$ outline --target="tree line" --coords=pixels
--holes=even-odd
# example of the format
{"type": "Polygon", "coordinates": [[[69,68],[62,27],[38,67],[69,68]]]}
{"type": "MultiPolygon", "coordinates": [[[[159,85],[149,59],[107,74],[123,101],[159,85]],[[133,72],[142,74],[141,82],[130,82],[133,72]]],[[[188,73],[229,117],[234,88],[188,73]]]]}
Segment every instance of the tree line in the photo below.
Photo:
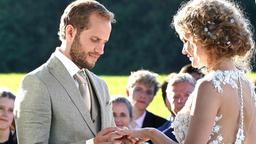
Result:
{"type": "MultiPolygon", "coordinates": [[[[102,3],[115,14],[117,23],[113,24],[111,36],[109,41],[105,47],[105,53],[98,61],[93,71],[98,74],[112,74],[125,75],[138,69],[149,69],[158,73],[168,73],[180,69],[184,64],[189,63],[186,57],[181,54],[182,44],[174,30],[170,25],[172,21],[172,17],[176,12],[180,5],[184,1],[180,0],[117,0],[98,0],[102,3]]],[[[15,72],[28,72],[39,66],[47,60],[56,47],[60,45],[57,34],[59,25],[59,21],[64,9],[71,0],[63,0],[59,1],[53,0],[42,1],[26,0],[19,1],[17,0],[0,0],[0,52],[1,57],[0,64],[0,73],[15,72]]],[[[256,26],[256,5],[254,0],[237,0],[246,13],[254,27],[256,26]]]]}

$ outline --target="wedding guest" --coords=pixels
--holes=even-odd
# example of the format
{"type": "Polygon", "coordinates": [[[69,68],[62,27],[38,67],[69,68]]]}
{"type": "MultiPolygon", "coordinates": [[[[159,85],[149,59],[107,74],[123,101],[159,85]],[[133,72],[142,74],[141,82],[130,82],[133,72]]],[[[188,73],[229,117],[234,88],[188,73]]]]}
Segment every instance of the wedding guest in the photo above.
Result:
{"type": "Polygon", "coordinates": [[[157,80],[157,74],[153,72],[146,70],[137,70],[139,71],[132,72],[128,79],[126,92],[130,102],[131,102],[133,109],[133,120],[130,125],[130,128],[135,129],[146,127],[152,127],[156,128],[160,126],[167,121],[167,120],[148,111],[146,109],[150,103],[151,103],[159,88],[159,83],[157,80]]]}
{"type": "Polygon", "coordinates": [[[167,96],[166,91],[169,79],[172,79],[170,78],[174,76],[178,73],[174,73],[174,71],[172,74],[171,72],[163,82],[161,85],[161,89],[162,95],[161,95],[165,105],[168,110],[170,109],[170,104],[167,98],[167,96]]]}
{"type": "Polygon", "coordinates": [[[132,108],[131,104],[128,99],[122,96],[112,96],[112,109],[115,122],[116,126],[120,128],[128,128],[130,123],[132,120],[132,108]]]}
{"type": "Polygon", "coordinates": [[[15,95],[10,92],[10,91],[2,89],[0,89],[0,143],[3,144],[17,144],[16,137],[16,133],[14,119],[13,111],[14,107],[15,95]]]}
{"type": "Polygon", "coordinates": [[[170,138],[175,141],[177,141],[173,133],[173,128],[171,128],[171,125],[174,120],[176,115],[184,106],[188,98],[193,91],[195,86],[196,81],[195,80],[190,74],[186,73],[180,73],[178,74],[172,75],[169,80],[168,83],[166,91],[167,95],[167,99],[170,104],[170,106],[169,110],[171,114],[169,120],[160,127],[157,129],[159,130],[165,134],[170,138]]]}

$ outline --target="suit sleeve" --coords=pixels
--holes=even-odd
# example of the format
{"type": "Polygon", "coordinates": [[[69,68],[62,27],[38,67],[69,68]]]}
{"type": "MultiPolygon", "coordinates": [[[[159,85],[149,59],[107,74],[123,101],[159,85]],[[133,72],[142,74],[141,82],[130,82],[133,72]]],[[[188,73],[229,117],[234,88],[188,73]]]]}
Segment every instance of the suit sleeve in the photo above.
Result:
{"type": "Polygon", "coordinates": [[[15,120],[17,125],[17,131],[18,143],[21,144],[33,144],[38,143],[43,144],[47,144],[49,140],[49,136],[51,123],[51,105],[49,93],[45,84],[41,81],[34,75],[27,75],[22,82],[21,87],[19,93],[15,102],[15,108],[14,112],[15,116],[15,120]]]}
{"type": "Polygon", "coordinates": [[[106,83],[105,82],[104,80],[103,82],[105,89],[106,99],[107,103],[106,101],[107,105],[109,105],[110,109],[109,107],[108,113],[110,113],[110,115],[111,127],[116,127],[116,126],[113,115],[112,108],[112,103],[110,101],[110,97],[108,88],[106,83]]]}

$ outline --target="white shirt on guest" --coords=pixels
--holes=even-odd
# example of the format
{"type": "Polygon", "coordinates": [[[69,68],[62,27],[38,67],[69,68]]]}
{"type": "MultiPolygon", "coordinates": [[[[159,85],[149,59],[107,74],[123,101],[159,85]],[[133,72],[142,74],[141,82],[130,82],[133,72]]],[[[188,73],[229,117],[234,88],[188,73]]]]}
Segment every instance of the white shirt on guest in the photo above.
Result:
{"type": "Polygon", "coordinates": [[[143,123],[146,115],[146,111],[144,111],[144,112],[140,117],[135,120],[132,121],[129,127],[130,129],[134,129],[134,130],[142,128],[143,123]]]}

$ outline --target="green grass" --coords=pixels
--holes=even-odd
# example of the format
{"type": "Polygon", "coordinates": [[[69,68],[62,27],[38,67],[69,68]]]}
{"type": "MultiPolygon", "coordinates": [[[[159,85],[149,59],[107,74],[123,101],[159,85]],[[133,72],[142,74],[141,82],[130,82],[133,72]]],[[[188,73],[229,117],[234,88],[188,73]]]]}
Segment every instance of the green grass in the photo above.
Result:
{"type": "MultiPolygon", "coordinates": [[[[102,75],[104,76],[99,76],[104,80],[105,80],[108,86],[110,95],[121,95],[126,96],[126,85],[128,77],[126,76],[110,76],[102,75]]],[[[22,79],[24,75],[25,74],[11,73],[9,74],[0,74],[0,87],[4,87],[9,89],[10,90],[15,94],[17,94],[20,82],[22,79]]],[[[148,110],[152,112],[165,118],[169,115],[169,112],[165,106],[162,99],[160,90],[159,90],[152,103],[149,105],[148,110]]],[[[158,77],[160,82],[164,81],[165,75],[162,75],[158,77]]]]}
{"type": "Polygon", "coordinates": [[[247,75],[249,79],[256,79],[256,72],[252,73],[250,73],[247,75]]]}
{"type": "MultiPolygon", "coordinates": [[[[104,80],[105,80],[108,86],[110,95],[121,95],[126,96],[126,84],[128,77],[126,76],[111,76],[101,75],[103,76],[99,76],[104,80]]],[[[9,74],[0,74],[0,87],[4,87],[7,88],[16,94],[18,90],[19,84],[24,74],[11,73],[9,74]]],[[[152,103],[149,105],[148,110],[156,114],[165,118],[168,117],[169,113],[163,102],[161,95],[161,91],[159,90],[152,103]]],[[[160,75],[158,79],[161,84],[167,75],[160,75]]],[[[250,73],[249,75],[248,73],[248,78],[256,78],[256,73],[250,73]]]]}
{"type": "Polygon", "coordinates": [[[0,86],[1,88],[5,87],[3,88],[8,88],[10,90],[14,93],[17,93],[18,88],[21,80],[24,75],[25,74],[12,73],[8,73],[10,74],[0,74],[0,86]]]}

